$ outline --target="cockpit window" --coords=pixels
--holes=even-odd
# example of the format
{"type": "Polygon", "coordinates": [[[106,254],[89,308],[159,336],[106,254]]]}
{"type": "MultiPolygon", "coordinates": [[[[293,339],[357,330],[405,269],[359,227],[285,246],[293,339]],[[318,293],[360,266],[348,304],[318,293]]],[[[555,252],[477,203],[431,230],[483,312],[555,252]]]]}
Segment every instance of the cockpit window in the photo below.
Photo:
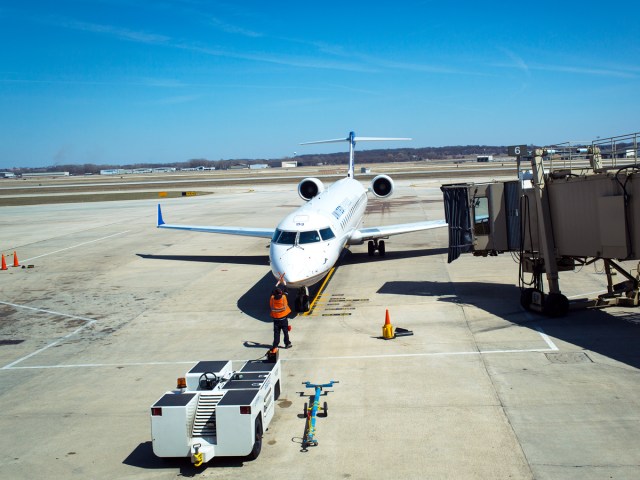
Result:
{"type": "Polygon", "coordinates": [[[322,238],[322,240],[326,241],[335,238],[335,234],[333,232],[330,227],[325,228],[320,230],[320,234],[322,238]]]}
{"type": "Polygon", "coordinates": [[[313,230],[315,231],[301,231],[299,235],[299,243],[301,244],[305,244],[318,242],[320,241],[320,237],[317,231],[313,230]]]}
{"type": "Polygon", "coordinates": [[[293,231],[294,232],[286,231],[281,231],[279,236],[276,238],[275,234],[274,236],[275,240],[275,243],[281,244],[294,245],[296,238],[297,232],[293,231]]]}

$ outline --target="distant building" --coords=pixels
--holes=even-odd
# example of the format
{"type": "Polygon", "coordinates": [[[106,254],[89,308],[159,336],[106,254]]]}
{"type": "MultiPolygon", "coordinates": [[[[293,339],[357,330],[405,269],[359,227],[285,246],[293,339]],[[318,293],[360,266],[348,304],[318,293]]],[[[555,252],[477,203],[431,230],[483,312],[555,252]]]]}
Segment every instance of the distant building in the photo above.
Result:
{"type": "Polygon", "coordinates": [[[0,178],[15,178],[15,174],[12,172],[0,172],[0,178]]]}
{"type": "Polygon", "coordinates": [[[492,162],[493,160],[493,156],[491,155],[478,155],[477,158],[477,162],[492,162]]]}
{"type": "Polygon", "coordinates": [[[248,168],[246,164],[236,164],[228,167],[231,170],[247,169],[248,168]]]}
{"type": "Polygon", "coordinates": [[[253,170],[264,169],[268,168],[268,164],[251,164],[250,163],[249,168],[253,170]]]}
{"type": "Polygon", "coordinates": [[[68,176],[71,174],[67,171],[65,172],[61,172],[55,171],[57,172],[41,172],[27,173],[23,173],[22,176],[24,178],[51,177],[68,176]]]}
{"type": "Polygon", "coordinates": [[[297,161],[293,161],[287,160],[289,161],[282,161],[281,163],[281,167],[284,168],[294,168],[298,166],[298,162],[297,161]]]}

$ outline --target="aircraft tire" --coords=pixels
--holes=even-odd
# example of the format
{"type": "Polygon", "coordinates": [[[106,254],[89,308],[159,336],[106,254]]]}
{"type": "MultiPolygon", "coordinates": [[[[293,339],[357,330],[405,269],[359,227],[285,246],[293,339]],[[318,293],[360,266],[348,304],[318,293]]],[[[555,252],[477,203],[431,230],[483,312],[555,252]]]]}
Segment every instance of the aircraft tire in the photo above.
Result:
{"type": "Polygon", "coordinates": [[[302,298],[301,296],[297,296],[295,300],[295,308],[296,312],[302,312],[303,310],[302,298]]]}
{"type": "Polygon", "coordinates": [[[378,251],[380,255],[381,256],[385,256],[386,251],[385,248],[385,242],[382,240],[381,239],[378,243],[378,251]]]}
{"type": "Polygon", "coordinates": [[[368,255],[370,256],[374,256],[375,250],[375,246],[373,241],[369,241],[368,244],[368,255]]]}
{"type": "Polygon", "coordinates": [[[304,295],[302,299],[302,308],[303,312],[308,312],[310,309],[310,303],[309,296],[305,295],[304,295]]]}

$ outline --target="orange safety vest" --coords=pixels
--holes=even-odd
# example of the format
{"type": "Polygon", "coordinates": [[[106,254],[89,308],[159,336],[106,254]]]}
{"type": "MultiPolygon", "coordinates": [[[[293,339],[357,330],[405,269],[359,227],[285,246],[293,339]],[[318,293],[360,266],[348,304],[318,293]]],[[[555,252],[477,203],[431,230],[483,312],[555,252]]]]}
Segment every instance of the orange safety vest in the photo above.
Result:
{"type": "Polygon", "coordinates": [[[292,312],[288,304],[286,296],[285,297],[284,293],[280,299],[275,299],[273,294],[270,299],[271,317],[275,319],[279,319],[284,318],[292,312]]]}

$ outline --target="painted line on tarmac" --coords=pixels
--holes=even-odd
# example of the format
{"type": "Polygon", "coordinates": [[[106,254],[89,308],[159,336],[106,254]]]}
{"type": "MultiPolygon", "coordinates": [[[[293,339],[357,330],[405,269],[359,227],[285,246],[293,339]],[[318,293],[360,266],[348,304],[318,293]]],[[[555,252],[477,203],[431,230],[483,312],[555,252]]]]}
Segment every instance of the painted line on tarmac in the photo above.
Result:
{"type": "Polygon", "coordinates": [[[125,231],[110,235],[100,238],[78,244],[51,252],[33,257],[21,261],[24,262],[29,262],[29,261],[57,253],[75,248],[104,240],[120,235],[130,232],[130,230],[125,231]]]}
{"type": "Polygon", "coordinates": [[[538,332],[549,347],[550,351],[556,351],[560,350],[558,348],[553,342],[550,338],[543,330],[541,327],[535,327],[538,332]]]}
{"type": "MultiPolygon", "coordinates": [[[[76,368],[114,367],[141,366],[151,366],[174,365],[186,364],[193,365],[197,364],[199,361],[172,361],[170,362],[142,362],[120,363],[97,363],[75,364],[71,364],[28,366],[7,367],[3,367],[3,369],[10,370],[20,370],[43,369],[53,369],[76,368]]],[[[237,360],[238,362],[242,361],[246,362],[248,360],[237,360]]]]}
{"type": "MultiPolygon", "coordinates": [[[[350,360],[373,359],[400,358],[423,357],[466,356],[493,354],[504,354],[550,352],[559,350],[551,342],[553,348],[518,349],[514,350],[488,350],[453,352],[441,352],[373,355],[345,356],[311,357],[280,359],[284,362],[317,361],[320,360],[350,360]]],[[[193,365],[199,362],[195,361],[151,362],[109,363],[96,363],[57,365],[23,366],[11,366],[18,362],[15,362],[3,368],[12,370],[77,368],[117,367],[140,366],[155,366],[170,365],[189,364],[193,365]]],[[[236,362],[244,362],[256,359],[239,359],[231,361],[236,362]]]]}
{"type": "Polygon", "coordinates": [[[50,310],[15,304],[8,302],[0,301],[0,304],[10,306],[16,308],[20,308],[69,318],[81,320],[87,322],[85,325],[83,325],[72,332],[37,350],[13,362],[2,367],[1,370],[6,370],[16,368],[25,368],[23,367],[14,367],[18,364],[58,344],[68,338],[78,333],[82,330],[88,327],[98,320],[88,318],[54,311],[50,310]]]}
{"type": "Polygon", "coordinates": [[[321,297],[329,281],[333,275],[337,267],[332,267],[326,277],[324,281],[321,285],[317,293],[310,306],[309,311],[303,313],[303,316],[308,316],[312,314],[316,306],[318,301],[321,297]]]}

